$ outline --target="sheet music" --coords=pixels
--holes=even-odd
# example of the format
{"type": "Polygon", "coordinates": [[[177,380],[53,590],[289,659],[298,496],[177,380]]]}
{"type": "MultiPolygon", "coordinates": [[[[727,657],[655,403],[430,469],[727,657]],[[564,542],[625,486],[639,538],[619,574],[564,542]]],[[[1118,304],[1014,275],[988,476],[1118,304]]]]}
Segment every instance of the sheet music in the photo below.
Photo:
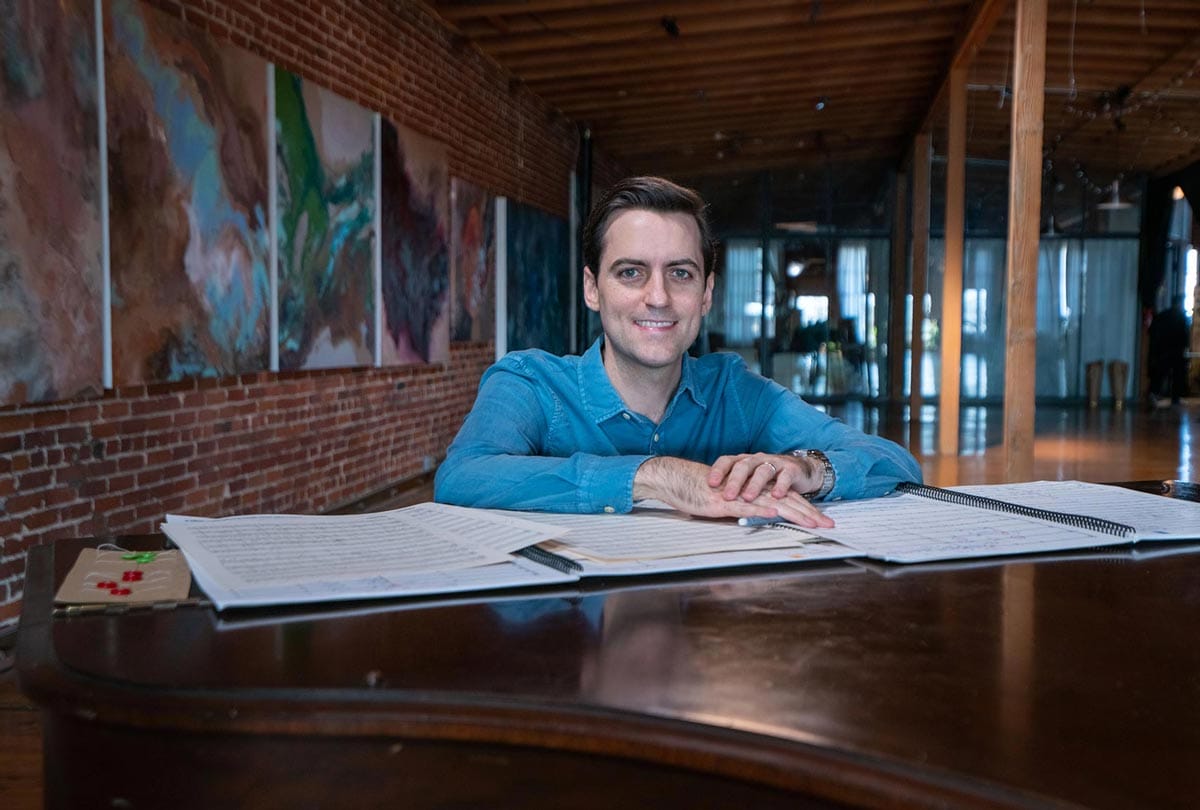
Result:
{"type": "Polygon", "coordinates": [[[875,558],[891,562],[911,562],[1027,553],[1108,546],[1120,541],[1113,536],[1007,513],[946,503],[912,494],[896,494],[882,498],[859,501],[839,501],[823,507],[823,511],[837,523],[835,529],[821,529],[821,534],[875,558]]]}
{"type": "Polygon", "coordinates": [[[219,611],[231,607],[249,607],[284,604],[298,604],[346,600],[456,593],[523,586],[574,583],[579,577],[564,573],[517,558],[510,558],[504,562],[472,568],[404,574],[378,575],[347,580],[316,580],[296,585],[228,588],[215,581],[200,568],[193,571],[195,578],[219,611]]]}
{"type": "Polygon", "coordinates": [[[510,552],[532,545],[531,537],[543,538],[548,534],[563,533],[566,528],[554,520],[531,520],[527,513],[502,512],[427,502],[384,513],[458,537],[469,538],[473,548],[510,552]]]}
{"type": "Polygon", "coordinates": [[[1033,507],[1106,519],[1133,526],[1137,530],[1140,540],[1171,540],[1200,538],[1200,504],[1110,485],[1093,484],[1077,481],[1039,481],[1025,483],[952,487],[954,490],[998,499],[1033,507]]]}
{"type": "MultiPolygon", "coordinates": [[[[768,526],[755,528],[738,526],[731,520],[720,521],[691,518],[676,512],[654,509],[628,514],[542,514],[520,513],[525,519],[553,524],[569,530],[566,534],[555,538],[586,557],[608,561],[627,561],[675,558],[706,553],[756,549],[796,548],[817,537],[797,527],[768,526]]],[[[512,512],[498,512],[508,516],[512,512]]]]}
{"type": "Polygon", "coordinates": [[[162,530],[185,552],[194,569],[203,569],[226,588],[271,587],[426,572],[454,570],[509,561],[509,552],[562,533],[558,527],[517,520],[496,520],[478,515],[468,521],[458,508],[423,503],[417,508],[348,516],[256,515],[212,519],[170,515],[162,530]]]}

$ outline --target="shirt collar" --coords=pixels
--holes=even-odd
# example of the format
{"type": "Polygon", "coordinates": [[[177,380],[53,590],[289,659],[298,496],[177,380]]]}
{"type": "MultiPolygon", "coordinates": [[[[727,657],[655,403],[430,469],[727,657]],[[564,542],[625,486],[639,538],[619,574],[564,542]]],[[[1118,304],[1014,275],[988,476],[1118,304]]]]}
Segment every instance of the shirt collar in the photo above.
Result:
{"type": "MultiPolygon", "coordinates": [[[[604,368],[602,352],[603,335],[589,347],[582,357],[578,367],[578,383],[585,408],[597,425],[627,410],[627,406],[611,383],[604,368]]],[[[683,358],[679,387],[668,405],[667,414],[671,412],[681,395],[686,392],[700,408],[707,408],[707,402],[703,391],[699,385],[695,368],[696,360],[686,353],[683,358]]]]}
{"type": "Polygon", "coordinates": [[[578,366],[578,385],[583,401],[584,406],[597,425],[625,411],[626,406],[609,379],[603,364],[602,347],[603,337],[599,337],[583,355],[578,366]]]}

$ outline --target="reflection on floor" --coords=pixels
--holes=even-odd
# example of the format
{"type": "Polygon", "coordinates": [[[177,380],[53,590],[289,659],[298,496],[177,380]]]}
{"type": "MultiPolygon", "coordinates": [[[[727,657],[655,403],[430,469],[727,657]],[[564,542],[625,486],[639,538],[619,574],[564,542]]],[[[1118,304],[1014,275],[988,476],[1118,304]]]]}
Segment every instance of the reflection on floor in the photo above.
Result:
{"type": "MultiPolygon", "coordinates": [[[[1200,456],[1194,451],[1194,437],[1200,433],[1200,398],[1191,398],[1172,408],[1152,409],[1131,406],[1124,409],[1050,406],[1038,405],[1035,415],[1034,479],[1105,481],[1171,479],[1195,482],[1200,479],[1200,456]]],[[[937,454],[937,406],[924,405],[917,423],[909,425],[907,407],[897,411],[856,401],[819,407],[854,427],[895,440],[910,449],[921,463],[927,482],[937,485],[1004,482],[1003,414],[1000,406],[963,406],[960,417],[960,454],[952,458],[937,454]]]]}

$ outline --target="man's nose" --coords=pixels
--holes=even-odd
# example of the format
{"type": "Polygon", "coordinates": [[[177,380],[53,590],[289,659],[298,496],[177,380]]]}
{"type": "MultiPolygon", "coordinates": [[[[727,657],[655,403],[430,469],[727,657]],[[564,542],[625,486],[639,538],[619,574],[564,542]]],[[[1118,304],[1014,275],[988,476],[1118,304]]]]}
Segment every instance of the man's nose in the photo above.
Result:
{"type": "Polygon", "coordinates": [[[663,308],[670,304],[670,298],[666,283],[665,275],[660,272],[652,272],[645,288],[645,300],[648,306],[663,308]]]}

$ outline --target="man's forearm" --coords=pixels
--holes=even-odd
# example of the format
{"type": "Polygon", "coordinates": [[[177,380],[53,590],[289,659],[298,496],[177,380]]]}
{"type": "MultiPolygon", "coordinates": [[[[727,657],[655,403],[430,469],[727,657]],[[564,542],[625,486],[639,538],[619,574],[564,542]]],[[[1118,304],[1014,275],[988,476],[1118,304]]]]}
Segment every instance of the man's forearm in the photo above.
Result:
{"type": "Polygon", "coordinates": [[[694,487],[693,476],[705,477],[708,469],[705,465],[679,458],[662,456],[649,458],[639,466],[634,478],[632,497],[634,501],[652,499],[672,503],[686,497],[694,487]]]}

